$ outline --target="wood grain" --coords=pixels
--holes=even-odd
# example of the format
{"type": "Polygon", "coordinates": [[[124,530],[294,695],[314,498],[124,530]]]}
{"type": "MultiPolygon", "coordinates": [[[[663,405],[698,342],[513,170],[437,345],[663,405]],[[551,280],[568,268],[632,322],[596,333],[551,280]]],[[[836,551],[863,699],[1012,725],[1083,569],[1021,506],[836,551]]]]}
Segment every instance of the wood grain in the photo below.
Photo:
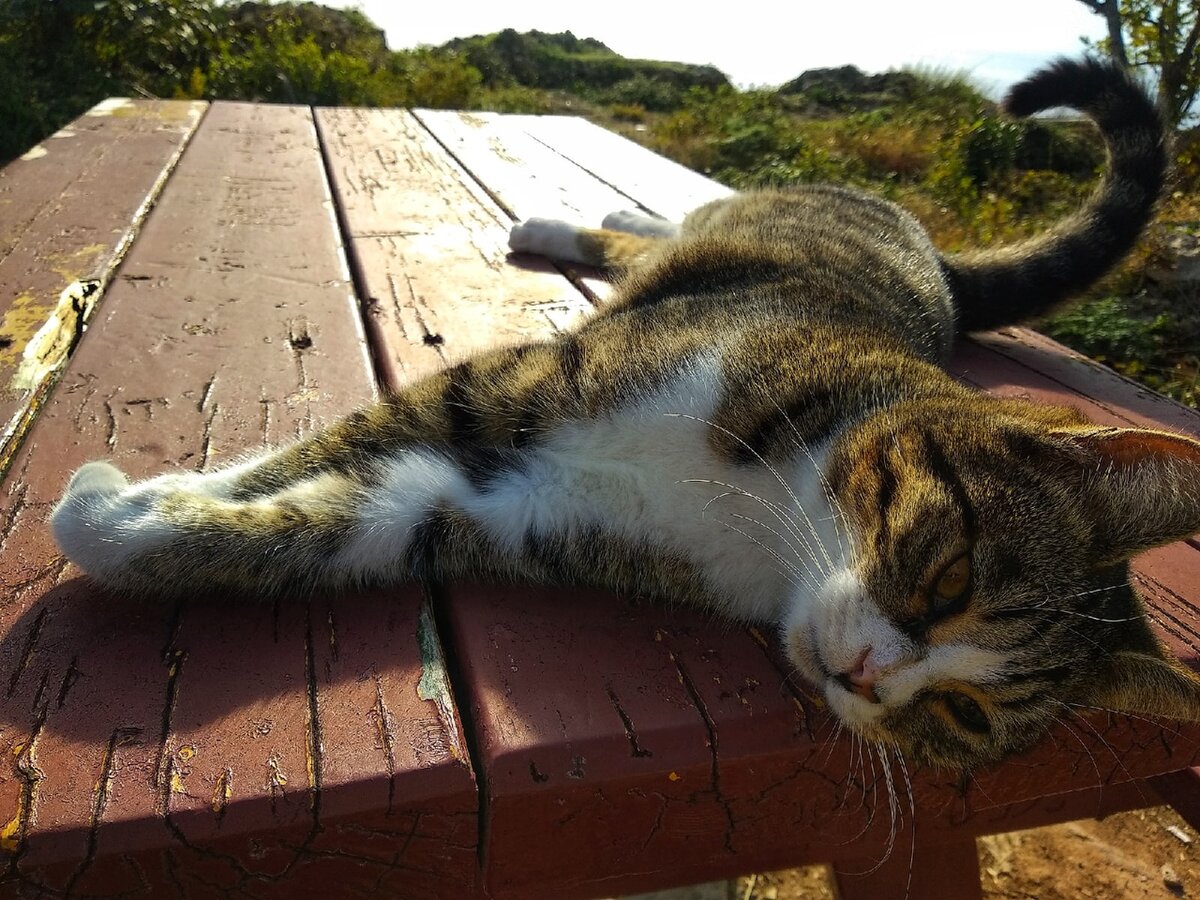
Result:
{"type": "Polygon", "coordinates": [[[30,423],[68,358],[119,262],[205,111],[206,102],[113,100],[104,102],[0,170],[0,475],[4,472],[30,423]]]}
{"type": "Polygon", "coordinates": [[[505,122],[515,124],[536,140],[604,183],[627,195],[643,210],[674,222],[681,222],[687,213],[711,201],[731,196],[732,190],[665,157],[650,153],[636,143],[584,119],[572,116],[521,115],[503,117],[505,122]]]}
{"type": "Polygon", "coordinates": [[[7,878],[29,890],[210,894],[213,885],[248,896],[302,896],[333,883],[363,893],[384,882],[427,897],[426,888],[469,894],[475,871],[475,788],[456,713],[445,689],[422,691],[430,672],[445,668],[419,594],[410,590],[372,598],[286,598],[278,604],[233,605],[222,596],[162,607],[105,596],[59,558],[43,523],[70,470],[89,458],[110,457],[136,477],[171,468],[203,468],[312,429],[375,396],[372,375],[310,111],[293,107],[215,104],[178,167],[3,487],[0,630],[0,804],[7,878]],[[382,835],[388,840],[388,853],[365,853],[382,835]]]}
{"type": "Polygon", "coordinates": [[[575,325],[595,309],[545,258],[524,257],[510,265],[506,242],[513,219],[463,170],[409,113],[400,110],[319,110],[317,116],[356,273],[364,295],[378,363],[386,382],[396,388],[487,348],[542,338],[575,325]]]}

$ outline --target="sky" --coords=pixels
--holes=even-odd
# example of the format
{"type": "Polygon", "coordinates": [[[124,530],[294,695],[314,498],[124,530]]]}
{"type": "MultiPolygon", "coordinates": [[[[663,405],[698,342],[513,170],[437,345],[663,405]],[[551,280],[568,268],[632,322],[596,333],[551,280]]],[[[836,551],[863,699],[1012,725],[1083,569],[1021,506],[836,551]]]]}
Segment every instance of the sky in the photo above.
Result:
{"type": "Polygon", "coordinates": [[[393,50],[505,29],[573,32],[578,37],[595,37],[623,56],[716,65],[740,86],[782,84],[808,69],[853,63],[868,73],[913,64],[969,73],[981,87],[996,93],[1052,56],[1080,53],[1080,36],[1099,38],[1105,33],[1102,19],[1077,0],[815,0],[794,0],[786,4],[764,0],[736,0],[707,8],[694,0],[688,4],[650,0],[537,0],[501,2],[473,0],[428,0],[416,3],[393,0],[323,0],[330,6],[359,7],[384,30],[393,50]]]}

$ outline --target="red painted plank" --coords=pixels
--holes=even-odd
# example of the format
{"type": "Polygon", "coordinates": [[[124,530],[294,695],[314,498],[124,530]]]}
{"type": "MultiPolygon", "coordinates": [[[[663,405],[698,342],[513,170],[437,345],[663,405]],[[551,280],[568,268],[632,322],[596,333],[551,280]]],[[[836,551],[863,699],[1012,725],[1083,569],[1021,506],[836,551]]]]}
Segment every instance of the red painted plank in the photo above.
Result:
{"type": "Polygon", "coordinates": [[[65,362],[121,258],[208,105],[198,102],[112,100],[102,103],[0,171],[0,472],[4,471],[24,434],[65,362]]]}
{"type": "Polygon", "coordinates": [[[582,118],[571,116],[503,116],[504,121],[518,126],[530,136],[606,184],[627,195],[641,207],[670,221],[681,222],[686,214],[708,202],[731,195],[733,191],[671,160],[648,151],[639,145],[582,118]]]}
{"type": "Polygon", "coordinates": [[[475,791],[457,720],[444,691],[421,694],[422,677],[439,662],[437,642],[417,629],[421,603],[414,593],[233,608],[220,597],[162,609],[103,596],[59,560],[43,524],[68,472],[86,459],[111,456],[133,475],[212,464],[242,450],[289,439],[369,399],[374,391],[360,323],[340,247],[311,114],[303,108],[214,105],[125,264],[108,298],[3,486],[0,580],[10,601],[0,609],[0,796],[8,873],[32,888],[199,894],[228,890],[251,896],[305,896],[334,884],[363,893],[384,882],[404,890],[469,892],[475,870],[475,791]],[[402,832],[406,838],[379,860],[353,859],[363,836],[402,832]]]}
{"type": "Polygon", "coordinates": [[[511,219],[405,110],[341,110],[319,110],[317,115],[359,281],[366,297],[374,347],[385,378],[393,387],[407,383],[484,348],[545,336],[578,322],[594,308],[546,259],[523,257],[519,267],[508,264],[507,240],[511,219]]]}
{"type": "Polygon", "coordinates": [[[951,844],[943,844],[933,847],[914,845],[910,848],[898,848],[887,858],[879,861],[859,860],[856,865],[835,867],[835,894],[838,900],[906,900],[911,897],[927,900],[981,900],[982,891],[976,846],[973,838],[951,844]]]}

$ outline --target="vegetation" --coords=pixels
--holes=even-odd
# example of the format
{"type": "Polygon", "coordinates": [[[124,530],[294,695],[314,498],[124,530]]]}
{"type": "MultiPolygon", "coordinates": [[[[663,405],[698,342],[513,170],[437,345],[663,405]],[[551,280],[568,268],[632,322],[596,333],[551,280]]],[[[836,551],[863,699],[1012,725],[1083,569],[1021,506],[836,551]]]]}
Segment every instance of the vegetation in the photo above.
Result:
{"type": "MultiPolygon", "coordinates": [[[[919,216],[940,247],[950,250],[1012,240],[1047,227],[1086,196],[1104,159],[1092,128],[1079,120],[1014,122],[1000,118],[992,101],[960,73],[918,68],[869,76],[850,66],[806,72],[777,90],[737,90],[712,67],[626,59],[597,41],[561,34],[503,32],[455,40],[441,47],[392,52],[379,29],[359,11],[329,9],[314,3],[219,2],[203,0],[4,0],[0,16],[0,162],[23,151],[107,95],[259,100],[319,105],[416,106],[582,114],[735,188],[829,180],[860,185],[894,199],[919,216]]],[[[1074,309],[1041,323],[1050,335],[1192,405],[1200,405],[1200,318],[1195,287],[1173,287],[1150,276],[1168,266],[1180,245],[1200,256],[1200,201],[1200,139],[1180,139],[1179,176],[1158,221],[1131,261],[1074,309]]],[[[1129,33],[1125,43],[1133,55],[1141,38],[1129,33]]]]}

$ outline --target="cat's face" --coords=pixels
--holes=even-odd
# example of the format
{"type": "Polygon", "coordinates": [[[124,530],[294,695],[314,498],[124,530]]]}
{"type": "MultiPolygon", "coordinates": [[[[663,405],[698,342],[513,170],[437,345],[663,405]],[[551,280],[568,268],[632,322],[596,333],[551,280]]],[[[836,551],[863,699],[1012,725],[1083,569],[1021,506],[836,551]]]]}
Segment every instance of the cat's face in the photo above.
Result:
{"type": "Polygon", "coordinates": [[[865,425],[834,461],[829,477],[853,551],[797,609],[785,630],[789,654],[808,678],[821,687],[834,714],[861,734],[893,744],[924,764],[967,769],[1028,747],[1053,725],[1095,706],[1200,719],[1200,686],[1157,647],[1146,623],[1141,601],[1128,583],[1128,555],[1200,529],[1200,445],[1174,436],[1058,425],[999,414],[981,426],[976,411],[946,409],[939,415],[898,416],[865,425]]]}

